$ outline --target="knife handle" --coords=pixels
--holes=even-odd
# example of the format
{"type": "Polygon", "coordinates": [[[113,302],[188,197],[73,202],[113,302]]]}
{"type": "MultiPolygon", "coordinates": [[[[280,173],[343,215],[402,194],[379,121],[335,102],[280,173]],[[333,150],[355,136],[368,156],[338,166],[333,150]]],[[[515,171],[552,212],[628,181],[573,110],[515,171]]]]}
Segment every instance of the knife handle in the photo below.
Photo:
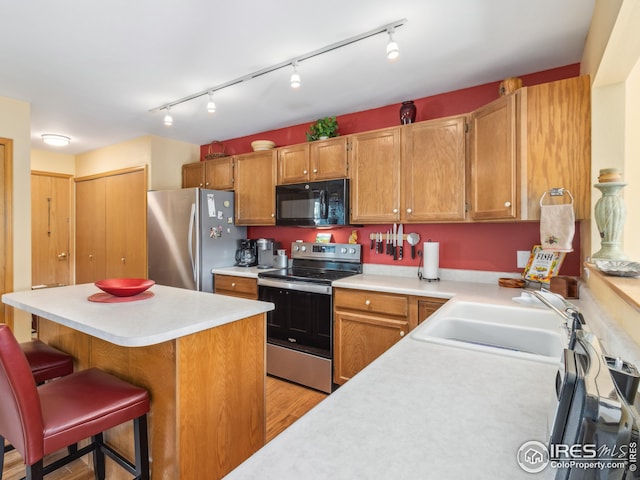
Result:
{"type": "Polygon", "coordinates": [[[403,258],[403,248],[404,247],[400,246],[398,248],[398,256],[399,260],[402,260],[403,258]]]}

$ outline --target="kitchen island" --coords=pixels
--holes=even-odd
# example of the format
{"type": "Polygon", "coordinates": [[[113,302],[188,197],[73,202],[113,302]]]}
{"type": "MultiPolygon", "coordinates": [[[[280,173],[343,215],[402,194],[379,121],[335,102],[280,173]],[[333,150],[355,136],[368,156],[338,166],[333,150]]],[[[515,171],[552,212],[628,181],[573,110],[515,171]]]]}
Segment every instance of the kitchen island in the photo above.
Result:
{"type": "MultiPolygon", "coordinates": [[[[116,303],[90,302],[88,297],[100,291],[92,284],[10,293],[2,296],[4,303],[39,316],[38,334],[40,339],[73,355],[76,360],[76,370],[91,367],[97,367],[149,390],[151,397],[149,432],[152,479],[213,479],[222,477],[263,445],[265,441],[265,313],[273,308],[273,304],[156,285],[149,290],[153,295],[139,300],[116,303]]],[[[106,441],[132,456],[132,431],[129,425],[110,430],[106,441]]],[[[129,478],[108,461],[107,477],[111,479],[129,478]]]]}

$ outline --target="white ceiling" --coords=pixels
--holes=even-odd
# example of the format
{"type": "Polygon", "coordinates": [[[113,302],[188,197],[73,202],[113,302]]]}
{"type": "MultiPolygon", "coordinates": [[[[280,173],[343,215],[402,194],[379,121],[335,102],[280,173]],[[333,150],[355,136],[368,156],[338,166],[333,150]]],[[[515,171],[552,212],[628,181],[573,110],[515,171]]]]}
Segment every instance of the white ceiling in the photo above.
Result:
{"type": "Polygon", "coordinates": [[[26,1],[2,1],[2,24],[0,31],[0,95],[31,103],[32,148],[76,154],[150,133],[199,145],[307,122],[324,116],[346,114],[579,62],[596,0],[325,0],[316,3],[306,0],[113,0],[109,1],[65,0],[34,0],[26,1]],[[382,34],[300,63],[302,87],[295,91],[289,87],[289,67],[215,93],[217,113],[206,114],[206,96],[172,108],[173,127],[163,125],[163,113],[149,113],[151,109],[403,18],[409,21],[395,32],[401,56],[393,63],[385,58],[387,35],[382,34]],[[72,144],[62,149],[45,146],[40,137],[44,132],[71,136],[72,144]]]}

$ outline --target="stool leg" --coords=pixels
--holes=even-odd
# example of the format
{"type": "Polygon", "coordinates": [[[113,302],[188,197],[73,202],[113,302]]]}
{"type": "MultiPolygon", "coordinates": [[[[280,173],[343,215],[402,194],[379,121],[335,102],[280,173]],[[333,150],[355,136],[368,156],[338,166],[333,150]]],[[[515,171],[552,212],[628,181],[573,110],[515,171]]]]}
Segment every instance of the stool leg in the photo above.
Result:
{"type": "Polygon", "coordinates": [[[3,475],[4,461],[4,453],[6,453],[8,451],[6,446],[4,446],[4,437],[0,435],[0,443],[2,443],[4,447],[4,451],[1,459],[0,460],[0,480],[2,480],[3,475]]]}
{"type": "Polygon", "coordinates": [[[94,474],[96,480],[105,480],[105,457],[103,447],[103,435],[104,434],[100,433],[92,437],[92,440],[94,444],[93,454],[94,464],[94,474]]]}
{"type": "Polygon", "coordinates": [[[147,416],[146,414],[134,419],[134,431],[135,453],[135,462],[137,470],[136,474],[137,474],[136,480],[150,480],[149,469],[148,437],[147,424],[147,416]]]}
{"type": "Polygon", "coordinates": [[[43,480],[44,473],[43,472],[43,459],[42,459],[32,465],[27,465],[26,470],[26,480],[43,480]]]}

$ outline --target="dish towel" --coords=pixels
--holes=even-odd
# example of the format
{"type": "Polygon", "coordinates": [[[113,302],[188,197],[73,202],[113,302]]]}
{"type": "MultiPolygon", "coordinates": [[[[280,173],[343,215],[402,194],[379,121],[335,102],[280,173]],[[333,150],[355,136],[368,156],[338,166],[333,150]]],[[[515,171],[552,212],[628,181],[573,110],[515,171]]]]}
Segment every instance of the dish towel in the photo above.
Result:
{"type": "Polygon", "coordinates": [[[573,206],[573,198],[568,190],[564,190],[571,199],[571,203],[552,205],[543,205],[543,200],[547,192],[543,194],[540,200],[541,211],[540,220],[541,243],[543,249],[561,252],[573,252],[572,243],[575,231],[575,218],[573,206]]]}

